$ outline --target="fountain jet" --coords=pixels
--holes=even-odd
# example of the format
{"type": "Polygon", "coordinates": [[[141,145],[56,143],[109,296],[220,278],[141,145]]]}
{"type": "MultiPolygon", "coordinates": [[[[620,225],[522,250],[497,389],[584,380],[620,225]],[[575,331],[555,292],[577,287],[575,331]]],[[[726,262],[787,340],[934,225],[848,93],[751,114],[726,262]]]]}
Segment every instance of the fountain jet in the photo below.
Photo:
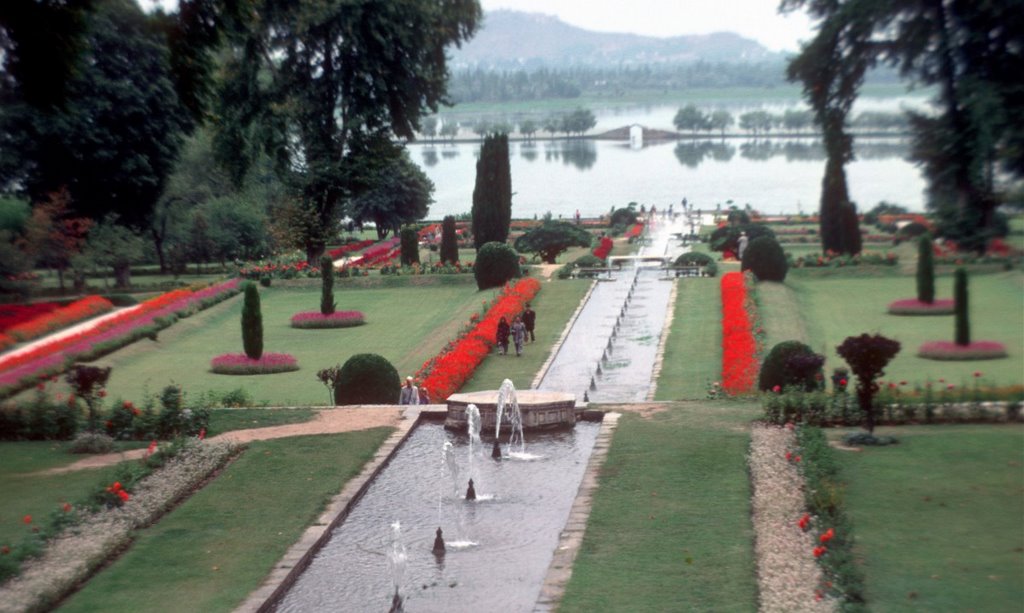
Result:
{"type": "Polygon", "coordinates": [[[442,529],[439,526],[436,531],[436,534],[432,549],[432,553],[436,556],[444,556],[446,552],[446,547],[444,542],[442,529]]]}
{"type": "Polygon", "coordinates": [[[476,500],[476,494],[473,479],[469,479],[468,486],[466,493],[465,500],[476,500]]]}

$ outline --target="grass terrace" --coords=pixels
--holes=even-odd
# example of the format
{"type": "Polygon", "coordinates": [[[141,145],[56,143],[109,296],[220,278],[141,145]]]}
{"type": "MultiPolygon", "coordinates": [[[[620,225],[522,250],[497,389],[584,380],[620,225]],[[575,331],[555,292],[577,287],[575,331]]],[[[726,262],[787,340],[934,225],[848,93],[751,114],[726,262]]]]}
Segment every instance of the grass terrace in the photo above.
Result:
{"type": "Polygon", "coordinates": [[[721,301],[719,288],[720,278],[688,278],[678,280],[677,299],[669,338],[666,344],[662,367],[657,383],[656,400],[689,400],[706,398],[708,385],[721,380],[721,301]]]}
{"type": "Polygon", "coordinates": [[[391,430],[378,428],[361,432],[324,436],[307,436],[251,443],[241,456],[225,468],[217,478],[156,524],[138,533],[133,546],[62,605],[61,611],[231,611],[256,587],[283,554],[322,511],[328,501],[370,459],[391,430]]]}
{"type": "Polygon", "coordinates": [[[668,410],[645,417],[627,412],[619,423],[600,476],[587,529],[560,611],[752,611],[757,609],[752,527],[750,521],[750,490],[745,463],[750,440],[747,423],[758,416],[756,404],[722,402],[713,404],[675,403],[668,410]]]}
{"type": "Polygon", "coordinates": [[[319,369],[343,363],[354,353],[378,352],[394,364],[400,374],[413,373],[462,328],[473,312],[481,312],[482,301],[494,298],[494,291],[479,292],[473,284],[412,286],[407,283],[402,289],[371,288],[335,290],[338,308],[365,312],[367,325],[331,330],[303,330],[290,327],[290,317],[296,312],[319,308],[320,286],[260,288],[266,352],[291,352],[298,360],[300,371],[264,376],[228,376],[209,373],[210,359],[219,354],[242,351],[240,323],[241,298],[234,298],[187,319],[162,332],[156,344],[144,340],[97,361],[97,365],[114,367],[108,387],[109,397],[140,400],[147,394],[155,394],[172,382],[183,385],[188,394],[211,392],[222,394],[243,386],[255,401],[278,405],[324,405],[327,392],[314,376],[319,369]]]}
{"type": "MultiPolygon", "coordinates": [[[[900,445],[837,454],[846,483],[846,507],[856,532],[857,552],[865,574],[868,605],[871,609],[889,611],[1020,611],[1024,586],[1024,491],[1021,480],[1024,443],[1024,425],[994,425],[926,426],[878,428],[878,434],[897,436],[900,445]]],[[[831,433],[837,439],[842,432],[831,433]]]]}

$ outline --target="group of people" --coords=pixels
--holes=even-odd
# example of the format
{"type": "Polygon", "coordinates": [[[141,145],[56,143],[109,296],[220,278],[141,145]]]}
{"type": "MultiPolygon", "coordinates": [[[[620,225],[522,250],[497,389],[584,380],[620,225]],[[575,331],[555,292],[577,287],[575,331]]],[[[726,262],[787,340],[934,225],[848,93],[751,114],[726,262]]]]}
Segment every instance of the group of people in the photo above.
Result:
{"type": "Polygon", "coordinates": [[[514,345],[517,358],[522,355],[523,346],[529,337],[530,343],[535,341],[534,329],[535,329],[536,314],[528,302],[523,313],[515,316],[511,325],[503,315],[497,325],[496,340],[500,355],[507,355],[510,337],[514,345]]]}
{"type": "MultiPolygon", "coordinates": [[[[500,320],[497,329],[497,342],[500,355],[507,355],[510,337],[513,341],[517,357],[521,356],[523,347],[527,340],[535,342],[535,330],[536,314],[528,302],[524,311],[521,315],[515,316],[511,326],[503,315],[500,320]]],[[[418,405],[430,403],[429,392],[425,386],[417,386],[413,377],[408,375],[400,392],[399,405],[418,405]]]]}

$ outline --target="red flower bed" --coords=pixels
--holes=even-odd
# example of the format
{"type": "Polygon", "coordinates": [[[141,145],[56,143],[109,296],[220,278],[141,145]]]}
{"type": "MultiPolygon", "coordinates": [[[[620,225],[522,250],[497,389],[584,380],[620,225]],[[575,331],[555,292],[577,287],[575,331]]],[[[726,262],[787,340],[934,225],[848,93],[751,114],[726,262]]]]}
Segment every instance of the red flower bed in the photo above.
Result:
{"type": "Polygon", "coordinates": [[[758,370],[757,345],[752,332],[751,319],[746,308],[747,294],[744,279],[741,273],[731,272],[722,276],[720,284],[723,315],[722,320],[722,389],[730,395],[744,394],[753,391],[758,370]]]}
{"type": "Polygon", "coordinates": [[[628,239],[634,239],[642,234],[645,226],[643,222],[638,222],[634,224],[626,231],[625,236],[628,239]]]}
{"type": "Polygon", "coordinates": [[[0,352],[4,351],[9,348],[16,344],[15,340],[6,334],[0,333],[0,352]]]}
{"type": "Polygon", "coordinates": [[[12,327],[6,331],[8,335],[17,340],[23,342],[42,337],[56,330],[67,327],[103,313],[113,310],[113,304],[104,298],[97,296],[89,296],[63,307],[12,327]]]}
{"type": "Polygon", "coordinates": [[[341,247],[329,251],[328,255],[334,260],[338,259],[342,256],[353,252],[361,250],[371,245],[375,242],[370,239],[347,244],[341,247]]]}
{"type": "MultiPolygon", "coordinates": [[[[459,390],[495,345],[497,325],[502,316],[510,321],[525,309],[525,304],[534,298],[541,286],[538,280],[525,277],[512,286],[507,285],[483,318],[467,333],[449,344],[436,356],[427,361],[416,374],[416,378],[428,389],[431,396],[435,401],[442,401],[459,390]]],[[[475,314],[470,323],[477,321],[475,314]]]]}
{"type": "Polygon", "coordinates": [[[611,238],[607,237],[600,237],[598,246],[593,250],[592,254],[602,260],[605,260],[613,247],[613,242],[611,238]]]}
{"type": "Polygon", "coordinates": [[[0,395],[15,391],[33,383],[40,378],[61,372],[72,361],[108,353],[147,335],[155,335],[158,330],[170,325],[177,313],[190,313],[207,307],[237,293],[239,289],[239,279],[235,279],[194,292],[187,289],[174,290],[144,302],[136,307],[120,313],[87,330],[42,344],[30,351],[0,358],[0,395]]]}
{"type": "Polygon", "coordinates": [[[400,241],[400,237],[395,237],[386,241],[379,243],[368,249],[358,258],[346,264],[346,267],[369,267],[395,257],[395,254],[400,253],[400,247],[398,247],[400,241]]]}
{"type": "Polygon", "coordinates": [[[18,304],[8,304],[0,305],[0,332],[5,332],[10,328],[21,324],[51,312],[60,308],[60,304],[52,302],[39,302],[41,303],[18,304]]]}

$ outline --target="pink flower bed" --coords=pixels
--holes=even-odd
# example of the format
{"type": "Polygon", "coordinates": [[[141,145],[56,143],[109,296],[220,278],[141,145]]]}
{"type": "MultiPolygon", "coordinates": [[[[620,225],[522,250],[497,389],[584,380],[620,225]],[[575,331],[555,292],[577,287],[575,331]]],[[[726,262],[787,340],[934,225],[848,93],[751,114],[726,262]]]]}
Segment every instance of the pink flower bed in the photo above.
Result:
{"type": "Polygon", "coordinates": [[[392,253],[400,251],[399,245],[400,241],[400,237],[396,237],[379,243],[368,249],[358,258],[346,264],[346,267],[362,267],[371,266],[384,260],[390,259],[392,253]]]}
{"type": "Polygon", "coordinates": [[[218,374],[239,375],[252,375],[269,374],[293,371],[300,369],[294,356],[284,353],[264,353],[259,360],[250,359],[245,353],[239,354],[224,354],[217,356],[211,360],[211,371],[218,374]]]}
{"type": "Polygon", "coordinates": [[[365,323],[364,314],[360,311],[337,311],[329,315],[325,315],[317,311],[310,311],[308,312],[301,312],[292,316],[291,321],[291,326],[295,328],[337,328],[357,326],[365,323]]]}
{"type": "Polygon", "coordinates": [[[921,345],[918,351],[918,356],[926,359],[955,361],[962,360],[973,360],[996,359],[1008,357],[1005,344],[995,341],[976,341],[966,345],[959,345],[951,341],[931,341],[921,345]]]}
{"type": "Polygon", "coordinates": [[[888,313],[898,315],[945,315],[954,313],[954,300],[950,299],[935,300],[932,304],[922,302],[916,299],[903,299],[891,302],[888,306],[888,313]]]}
{"type": "Polygon", "coordinates": [[[341,247],[329,251],[328,254],[332,259],[337,259],[346,254],[361,250],[373,244],[373,240],[368,239],[361,241],[347,244],[341,247]]]}

